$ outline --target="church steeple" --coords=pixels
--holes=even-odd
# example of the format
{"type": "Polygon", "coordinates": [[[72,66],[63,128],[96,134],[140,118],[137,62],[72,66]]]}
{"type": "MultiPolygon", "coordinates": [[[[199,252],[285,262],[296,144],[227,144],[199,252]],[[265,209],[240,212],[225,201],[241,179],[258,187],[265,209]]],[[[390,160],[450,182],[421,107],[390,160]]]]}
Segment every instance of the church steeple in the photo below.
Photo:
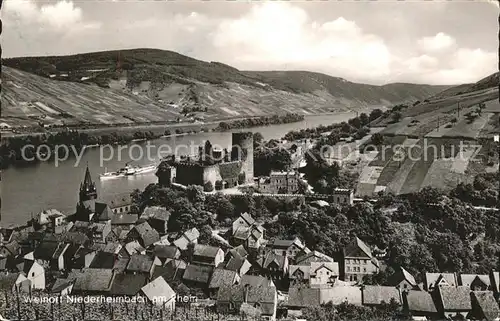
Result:
{"type": "Polygon", "coordinates": [[[96,189],[95,184],[92,180],[91,174],[88,166],[87,164],[84,180],[81,184],[80,187],[79,199],[81,203],[88,200],[92,200],[97,198],[97,193],[96,189]]]}

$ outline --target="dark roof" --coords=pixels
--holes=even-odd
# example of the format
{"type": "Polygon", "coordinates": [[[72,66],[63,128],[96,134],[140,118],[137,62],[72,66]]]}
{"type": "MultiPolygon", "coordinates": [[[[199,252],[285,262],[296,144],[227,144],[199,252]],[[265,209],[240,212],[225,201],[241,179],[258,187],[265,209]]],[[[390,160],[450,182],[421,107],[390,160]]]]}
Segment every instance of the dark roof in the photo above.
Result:
{"type": "Polygon", "coordinates": [[[344,257],[355,257],[370,258],[370,259],[373,257],[370,249],[362,240],[357,237],[355,237],[352,242],[345,247],[344,250],[344,257]]]}
{"type": "Polygon", "coordinates": [[[286,305],[290,307],[305,308],[311,306],[318,306],[321,304],[320,297],[320,288],[294,287],[290,287],[289,292],[288,301],[286,305]]]}
{"type": "Polygon", "coordinates": [[[144,247],[148,247],[157,241],[161,239],[157,231],[152,228],[147,222],[145,222],[133,227],[137,231],[141,238],[144,244],[144,247]]]}
{"type": "Polygon", "coordinates": [[[233,257],[229,259],[225,265],[225,268],[228,270],[235,271],[239,272],[244,263],[247,261],[245,258],[239,257],[233,257]]]}
{"type": "Polygon", "coordinates": [[[179,251],[177,247],[172,245],[155,245],[153,251],[154,255],[160,258],[168,258],[175,259],[178,254],[179,251]]]}
{"type": "Polygon", "coordinates": [[[0,290],[12,290],[13,286],[14,286],[16,281],[19,276],[20,273],[11,273],[1,272],[0,275],[0,290]]]}
{"type": "Polygon", "coordinates": [[[157,277],[162,276],[167,282],[178,281],[176,280],[181,280],[185,270],[185,268],[179,267],[176,263],[174,259],[163,266],[156,266],[154,270],[152,280],[156,279],[157,277]]]}
{"type": "Polygon", "coordinates": [[[186,268],[184,274],[183,273],[183,278],[185,281],[189,281],[201,283],[208,284],[209,281],[213,270],[213,267],[209,266],[203,266],[199,265],[189,264],[186,268]]]}
{"type": "Polygon", "coordinates": [[[457,281],[456,274],[454,273],[425,273],[425,275],[426,287],[429,288],[435,286],[440,282],[445,280],[447,284],[453,287],[457,285],[457,281]]]}
{"type": "Polygon", "coordinates": [[[126,269],[127,271],[136,272],[140,272],[149,273],[151,270],[152,266],[154,262],[152,258],[146,255],[134,254],[131,257],[126,269]]]}
{"type": "Polygon", "coordinates": [[[330,257],[320,252],[316,251],[311,251],[311,252],[304,254],[300,256],[295,259],[296,265],[302,265],[301,263],[307,264],[313,262],[333,262],[333,258],[330,257]]]}
{"type": "Polygon", "coordinates": [[[89,242],[89,239],[87,235],[81,232],[67,232],[62,236],[62,240],[73,244],[83,245],[89,242]]]}
{"type": "Polygon", "coordinates": [[[217,301],[226,302],[243,303],[247,303],[252,305],[259,304],[259,307],[263,314],[270,315],[274,314],[274,308],[277,303],[276,288],[269,286],[260,286],[242,285],[224,286],[218,289],[217,301]]]}
{"type": "Polygon", "coordinates": [[[142,274],[120,274],[116,275],[111,288],[110,293],[113,295],[126,295],[133,296],[137,294],[146,283],[146,277],[142,274]]]}
{"type": "Polygon", "coordinates": [[[401,304],[400,294],[399,290],[394,287],[388,286],[370,286],[368,285],[363,287],[362,292],[362,299],[364,305],[378,305],[384,302],[389,304],[393,298],[397,304],[401,304]]]}
{"type": "Polygon", "coordinates": [[[113,213],[110,207],[106,203],[96,202],[95,205],[95,214],[100,221],[111,220],[114,214],[113,213]]]}
{"type": "Polygon", "coordinates": [[[448,311],[451,310],[455,311],[457,310],[466,311],[472,309],[471,302],[471,292],[469,287],[460,286],[458,287],[445,286],[441,287],[438,287],[444,310],[448,311]]]}
{"type": "Polygon", "coordinates": [[[59,243],[51,241],[42,241],[35,250],[34,253],[34,258],[48,261],[52,259],[59,245],[59,243]]]}
{"type": "Polygon", "coordinates": [[[211,246],[198,244],[195,244],[193,256],[199,256],[214,259],[217,255],[221,249],[218,247],[211,246]]]}
{"type": "Polygon", "coordinates": [[[287,260],[288,259],[284,256],[276,254],[273,252],[268,252],[264,258],[261,258],[257,260],[257,264],[259,264],[262,268],[266,269],[274,262],[280,269],[284,269],[285,264],[287,260]]]}
{"type": "Polygon", "coordinates": [[[16,241],[12,241],[12,242],[5,244],[4,247],[12,254],[17,254],[20,248],[20,246],[18,242],[16,241]]]}
{"type": "Polygon", "coordinates": [[[51,289],[51,293],[58,293],[60,292],[66,288],[74,282],[74,280],[70,279],[58,278],[54,284],[51,289]]]}
{"type": "Polygon", "coordinates": [[[476,304],[481,311],[485,318],[489,321],[491,321],[499,317],[500,317],[500,310],[497,302],[496,301],[492,291],[473,291],[472,295],[476,304]]]}
{"type": "Polygon", "coordinates": [[[89,267],[91,268],[104,269],[113,269],[113,268],[115,264],[115,255],[112,253],[102,251],[98,251],[96,254],[89,267]]]}
{"type": "Polygon", "coordinates": [[[239,256],[245,258],[247,255],[248,257],[248,252],[246,250],[243,245],[238,245],[240,246],[235,247],[228,251],[230,252],[233,257],[239,256]]]}
{"type": "Polygon", "coordinates": [[[254,275],[244,275],[241,277],[240,284],[249,284],[253,286],[267,286],[271,281],[265,277],[264,276],[254,275]]]}
{"type": "Polygon", "coordinates": [[[114,276],[113,270],[107,269],[95,269],[87,268],[80,271],[76,271],[71,273],[71,277],[76,279],[74,287],[74,291],[91,291],[106,292],[110,289],[114,276]]]}
{"type": "Polygon", "coordinates": [[[34,261],[30,260],[25,260],[23,268],[23,273],[26,275],[28,275],[30,271],[34,264],[39,264],[34,261]]]}
{"type": "Polygon", "coordinates": [[[420,312],[435,313],[437,312],[435,304],[430,293],[425,291],[418,291],[412,290],[408,292],[407,297],[408,309],[411,311],[420,312]]]}
{"type": "Polygon", "coordinates": [[[0,271],[2,271],[6,270],[7,266],[8,259],[5,257],[0,257],[0,271]]]}
{"type": "Polygon", "coordinates": [[[129,258],[127,257],[120,257],[116,262],[113,268],[115,270],[119,273],[123,273],[125,271],[129,261],[129,258]]]}
{"type": "Polygon", "coordinates": [[[229,286],[233,285],[238,275],[235,271],[233,271],[222,269],[215,269],[212,276],[209,284],[209,288],[219,288],[223,286],[229,286]]]}
{"type": "Polygon", "coordinates": [[[251,215],[248,213],[246,212],[240,215],[240,217],[250,226],[254,224],[255,222],[255,221],[251,215]]]}

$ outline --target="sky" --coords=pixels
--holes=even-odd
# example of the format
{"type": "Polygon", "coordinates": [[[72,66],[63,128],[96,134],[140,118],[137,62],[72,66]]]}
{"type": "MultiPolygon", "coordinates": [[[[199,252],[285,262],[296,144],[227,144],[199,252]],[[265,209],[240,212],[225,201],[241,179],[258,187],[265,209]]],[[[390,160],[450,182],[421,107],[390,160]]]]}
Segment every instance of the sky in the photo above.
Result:
{"type": "Polygon", "coordinates": [[[2,11],[3,32],[1,36],[3,57],[54,55],[132,48],[155,48],[175,51],[201,60],[222,62],[242,70],[306,70],[320,72],[352,81],[373,84],[404,82],[446,85],[476,82],[498,70],[498,2],[490,1],[366,1],[271,1],[158,1],[82,0],[78,1],[40,0],[4,0],[2,11]]]}

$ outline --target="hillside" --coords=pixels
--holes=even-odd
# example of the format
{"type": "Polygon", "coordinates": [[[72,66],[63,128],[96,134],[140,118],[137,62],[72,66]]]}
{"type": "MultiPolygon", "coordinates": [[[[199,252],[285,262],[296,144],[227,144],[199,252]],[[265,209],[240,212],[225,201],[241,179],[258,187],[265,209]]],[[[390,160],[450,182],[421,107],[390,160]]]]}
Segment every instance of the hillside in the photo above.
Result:
{"type": "Polygon", "coordinates": [[[95,124],[112,125],[131,123],[163,122],[197,118],[203,121],[287,113],[313,114],[362,109],[369,107],[389,106],[399,103],[425,99],[444,90],[447,86],[437,86],[406,84],[392,84],[380,86],[353,83],[343,79],[306,71],[272,71],[268,72],[242,71],[218,62],[204,62],[174,52],[151,49],[135,49],[131,50],[99,52],[57,57],[31,57],[3,59],[3,79],[2,122],[14,127],[23,126],[32,127],[40,124],[71,125],[95,124]]]}
{"type": "Polygon", "coordinates": [[[459,182],[471,183],[477,173],[492,172],[498,171],[498,159],[497,148],[492,139],[493,135],[500,132],[498,117],[500,109],[498,86],[498,72],[473,84],[462,85],[448,89],[418,104],[398,107],[394,110],[386,112],[382,118],[372,123],[372,126],[385,127],[379,132],[384,142],[374,151],[369,153],[369,158],[361,173],[357,191],[359,196],[372,195],[380,191],[387,191],[397,194],[405,194],[415,192],[427,186],[448,190],[456,186],[459,182]],[[384,150],[382,144],[389,148],[384,150]]]}

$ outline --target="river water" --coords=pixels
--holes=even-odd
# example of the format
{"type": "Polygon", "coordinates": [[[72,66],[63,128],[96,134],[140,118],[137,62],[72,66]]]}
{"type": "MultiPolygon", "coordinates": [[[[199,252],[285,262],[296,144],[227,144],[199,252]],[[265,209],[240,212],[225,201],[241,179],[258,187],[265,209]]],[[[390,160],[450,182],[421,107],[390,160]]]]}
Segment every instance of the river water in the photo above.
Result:
{"type": "MultiPolygon", "coordinates": [[[[75,158],[71,158],[57,165],[53,162],[41,162],[36,165],[22,168],[16,168],[12,167],[2,172],[2,217],[2,226],[25,223],[30,217],[45,209],[55,208],[67,214],[74,213],[78,199],[79,186],[84,177],[85,167],[88,165],[98,191],[98,198],[105,201],[116,195],[130,192],[135,189],[142,189],[149,184],[158,181],[153,172],[131,177],[100,181],[98,176],[106,170],[112,171],[122,167],[131,160],[133,164],[144,165],[160,161],[157,157],[159,147],[163,153],[178,148],[178,154],[189,154],[188,150],[208,139],[213,144],[225,147],[231,144],[231,132],[219,133],[212,132],[183,136],[157,139],[149,142],[137,142],[132,145],[123,146],[119,152],[119,147],[93,148],[86,149],[78,164],[75,158]]],[[[344,121],[357,115],[353,112],[329,115],[306,116],[305,120],[301,122],[237,130],[242,131],[260,132],[266,140],[282,138],[289,131],[305,128],[309,128],[344,121]]]]}

